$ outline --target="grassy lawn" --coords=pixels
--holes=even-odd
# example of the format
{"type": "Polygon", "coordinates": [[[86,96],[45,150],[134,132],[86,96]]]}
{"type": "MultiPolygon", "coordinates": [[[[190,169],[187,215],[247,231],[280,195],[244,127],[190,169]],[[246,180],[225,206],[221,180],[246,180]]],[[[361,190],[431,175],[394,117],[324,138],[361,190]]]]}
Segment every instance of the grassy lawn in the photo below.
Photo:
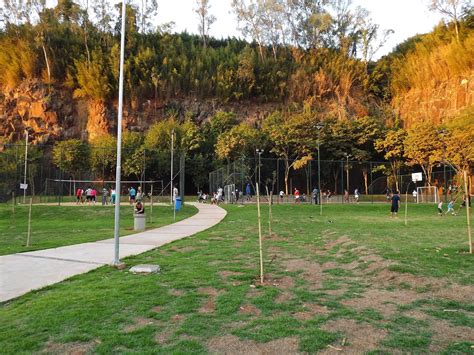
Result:
{"type": "MultiPolygon", "coordinates": [[[[321,218],[316,206],[284,205],[274,207],[273,234],[264,239],[266,280],[263,286],[258,283],[258,244],[255,206],[227,206],[228,214],[224,221],[212,229],[144,254],[126,259],[126,264],[157,263],[162,267],[162,273],[144,276],[104,267],[0,305],[0,338],[3,353],[64,352],[125,353],[284,353],[329,351],[335,353],[341,350],[352,353],[474,353],[474,257],[466,253],[465,216],[437,216],[435,206],[411,205],[409,225],[404,227],[403,219],[390,219],[387,204],[372,205],[327,206],[321,218]]],[[[267,225],[264,217],[264,232],[267,225]]]]}
{"type": "MultiPolygon", "coordinates": [[[[114,206],[102,206],[98,204],[94,206],[68,205],[59,206],[55,205],[32,205],[31,247],[26,247],[28,223],[28,206],[16,206],[14,215],[11,204],[0,204],[0,255],[43,249],[113,238],[114,224],[114,206]]],[[[173,212],[171,207],[159,206],[154,205],[152,216],[150,212],[150,206],[146,206],[147,220],[147,228],[154,228],[173,223],[173,212]]],[[[134,233],[133,228],[133,210],[131,206],[121,206],[121,218],[120,222],[121,230],[121,236],[134,233]]],[[[196,213],[197,209],[192,206],[187,205],[177,213],[177,220],[185,219],[196,213]]]]}

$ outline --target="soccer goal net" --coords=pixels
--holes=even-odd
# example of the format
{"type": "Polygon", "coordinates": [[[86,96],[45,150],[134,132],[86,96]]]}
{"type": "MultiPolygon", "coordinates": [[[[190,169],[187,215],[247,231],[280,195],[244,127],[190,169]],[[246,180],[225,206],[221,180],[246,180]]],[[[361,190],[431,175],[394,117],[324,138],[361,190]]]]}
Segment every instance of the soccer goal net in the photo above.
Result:
{"type": "Polygon", "coordinates": [[[229,185],[225,185],[224,190],[224,200],[226,204],[231,203],[231,204],[235,203],[235,184],[231,184],[229,185]]]}
{"type": "Polygon", "coordinates": [[[418,187],[417,190],[417,203],[438,203],[439,201],[438,191],[437,187],[433,186],[429,186],[427,187],[418,187]]]}

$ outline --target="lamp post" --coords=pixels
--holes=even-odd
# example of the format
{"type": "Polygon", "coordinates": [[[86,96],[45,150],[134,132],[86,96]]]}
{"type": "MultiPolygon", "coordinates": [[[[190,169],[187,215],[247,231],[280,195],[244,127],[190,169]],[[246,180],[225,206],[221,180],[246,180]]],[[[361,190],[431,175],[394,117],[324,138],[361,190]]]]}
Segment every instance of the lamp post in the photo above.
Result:
{"type": "Polygon", "coordinates": [[[319,122],[315,126],[318,132],[317,146],[318,154],[318,198],[320,206],[320,215],[321,217],[323,213],[322,210],[322,193],[321,189],[320,162],[320,132],[323,127],[324,127],[323,123],[319,122]]]}
{"type": "Polygon", "coordinates": [[[125,37],[125,27],[126,5],[125,0],[122,0],[121,36],[120,58],[119,81],[119,95],[118,110],[117,133],[117,151],[116,174],[116,187],[115,187],[117,198],[117,203],[115,203],[114,240],[114,260],[113,264],[116,266],[120,265],[119,250],[119,239],[120,217],[120,206],[121,184],[121,153],[122,131],[123,100],[124,63],[125,37]]]}
{"type": "Polygon", "coordinates": [[[29,130],[25,129],[25,155],[24,168],[24,172],[23,191],[24,191],[23,196],[23,204],[27,203],[26,202],[26,193],[27,189],[26,185],[27,181],[27,169],[28,149],[28,137],[29,139],[28,131],[29,130]]]}
{"type": "Polygon", "coordinates": [[[258,223],[259,241],[260,266],[260,280],[263,285],[264,280],[263,259],[263,248],[262,237],[261,222],[260,199],[260,181],[261,175],[260,177],[261,165],[261,154],[265,151],[261,149],[256,149],[256,153],[258,154],[258,182],[256,186],[257,202],[258,223]]]}
{"type": "Polygon", "coordinates": [[[349,159],[351,156],[351,154],[345,153],[344,155],[346,158],[347,165],[346,166],[346,187],[348,192],[350,191],[349,178],[349,159]]]}

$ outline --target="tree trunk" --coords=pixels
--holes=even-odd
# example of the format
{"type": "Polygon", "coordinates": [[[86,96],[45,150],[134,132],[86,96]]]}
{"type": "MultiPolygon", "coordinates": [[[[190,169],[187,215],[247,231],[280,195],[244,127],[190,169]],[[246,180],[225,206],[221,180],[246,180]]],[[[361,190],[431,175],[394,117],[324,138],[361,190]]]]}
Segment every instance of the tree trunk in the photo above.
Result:
{"type": "Polygon", "coordinates": [[[289,192],[288,189],[288,183],[290,167],[289,164],[288,159],[285,158],[285,174],[284,178],[285,182],[285,192],[288,197],[289,192]]]}
{"type": "Polygon", "coordinates": [[[369,192],[368,191],[368,173],[367,169],[363,168],[365,169],[362,169],[363,176],[364,180],[365,189],[365,193],[367,196],[369,192]]]}

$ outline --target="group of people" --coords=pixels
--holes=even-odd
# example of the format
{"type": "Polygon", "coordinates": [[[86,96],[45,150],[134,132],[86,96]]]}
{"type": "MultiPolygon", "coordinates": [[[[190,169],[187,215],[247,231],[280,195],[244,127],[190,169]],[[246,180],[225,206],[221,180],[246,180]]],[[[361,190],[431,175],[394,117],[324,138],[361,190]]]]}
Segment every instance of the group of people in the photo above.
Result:
{"type": "MultiPolygon", "coordinates": [[[[76,204],[82,204],[86,203],[95,205],[98,199],[98,192],[96,188],[92,186],[88,186],[85,190],[81,188],[76,188],[76,204]]],[[[101,201],[102,205],[107,205],[109,204],[114,205],[116,201],[116,196],[117,196],[115,188],[108,187],[103,187],[100,193],[101,195],[101,201]]],[[[141,187],[136,188],[132,187],[128,189],[129,204],[133,205],[137,202],[143,200],[143,195],[141,187]]]]}
{"type": "MultiPolygon", "coordinates": [[[[88,205],[94,204],[95,205],[97,201],[98,192],[95,187],[89,186],[85,190],[81,188],[77,188],[75,196],[76,196],[76,204],[81,204],[88,203],[88,205]]],[[[115,204],[116,192],[114,188],[109,188],[103,187],[101,192],[102,200],[101,199],[102,205],[115,204]]]]}

